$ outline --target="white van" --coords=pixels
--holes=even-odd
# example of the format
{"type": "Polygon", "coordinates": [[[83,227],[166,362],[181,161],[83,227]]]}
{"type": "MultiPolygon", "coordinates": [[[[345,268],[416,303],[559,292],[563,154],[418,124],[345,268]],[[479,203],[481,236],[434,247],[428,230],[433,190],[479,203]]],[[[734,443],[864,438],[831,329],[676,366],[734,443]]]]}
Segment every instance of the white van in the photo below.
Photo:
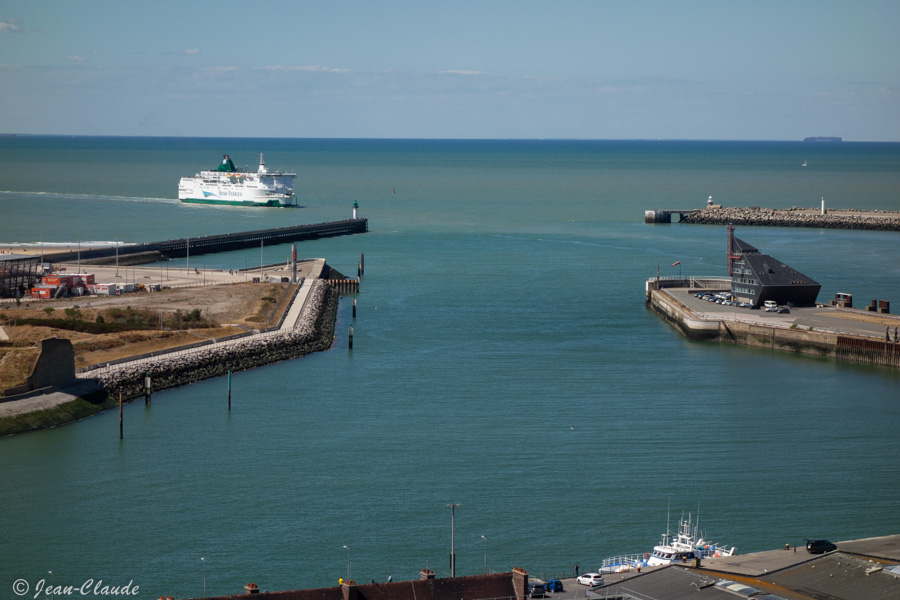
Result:
{"type": "Polygon", "coordinates": [[[773,311],[777,309],[777,304],[775,301],[771,300],[768,300],[764,301],[764,306],[767,312],[768,311],[773,311]]]}

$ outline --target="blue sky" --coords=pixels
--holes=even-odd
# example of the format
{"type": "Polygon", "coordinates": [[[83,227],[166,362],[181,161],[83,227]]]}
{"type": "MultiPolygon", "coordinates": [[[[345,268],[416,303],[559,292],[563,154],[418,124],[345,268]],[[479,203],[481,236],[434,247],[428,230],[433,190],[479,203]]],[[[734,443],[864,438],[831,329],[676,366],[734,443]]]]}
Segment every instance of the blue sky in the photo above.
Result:
{"type": "Polygon", "coordinates": [[[101,135],[433,138],[736,139],[796,140],[817,134],[857,141],[900,141],[900,3],[896,1],[602,1],[324,1],[233,1],[5,0],[0,5],[0,132],[101,135]]]}

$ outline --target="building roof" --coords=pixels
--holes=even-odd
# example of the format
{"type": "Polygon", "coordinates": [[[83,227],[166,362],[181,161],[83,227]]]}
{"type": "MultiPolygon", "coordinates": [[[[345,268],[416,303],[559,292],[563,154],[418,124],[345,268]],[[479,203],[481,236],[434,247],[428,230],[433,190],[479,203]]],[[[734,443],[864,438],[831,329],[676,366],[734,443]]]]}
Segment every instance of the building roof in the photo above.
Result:
{"type": "Polygon", "coordinates": [[[820,284],[811,278],[799,272],[770,255],[760,253],[758,249],[735,237],[732,248],[735,253],[740,253],[745,262],[763,286],[789,286],[804,285],[819,286],[820,284]]]}
{"type": "Polygon", "coordinates": [[[516,569],[512,572],[451,578],[436,578],[423,576],[418,580],[363,584],[359,585],[351,581],[338,586],[325,588],[272,592],[246,593],[236,595],[219,597],[214,600],[308,600],[472,600],[488,598],[495,599],[523,599],[527,575],[522,569],[516,569]],[[519,585],[519,595],[516,590],[517,581],[519,585]]]}
{"type": "Polygon", "coordinates": [[[836,552],[786,570],[762,578],[785,589],[797,592],[812,598],[825,598],[837,600],[870,600],[890,598],[900,598],[900,577],[892,572],[889,565],[867,559],[836,552]]]}

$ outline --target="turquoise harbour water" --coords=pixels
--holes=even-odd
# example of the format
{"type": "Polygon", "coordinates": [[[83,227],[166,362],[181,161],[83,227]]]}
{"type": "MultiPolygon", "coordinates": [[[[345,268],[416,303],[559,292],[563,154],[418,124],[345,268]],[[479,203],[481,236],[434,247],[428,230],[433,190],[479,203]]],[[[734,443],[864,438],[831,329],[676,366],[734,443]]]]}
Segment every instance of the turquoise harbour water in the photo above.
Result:
{"type": "MultiPolygon", "coordinates": [[[[119,441],[116,410],[56,430],[0,439],[0,598],[20,579],[76,586],[89,579],[139,585],[141,598],[202,596],[205,574],[208,595],[236,594],[251,580],[267,590],[330,586],[347,573],[348,553],[356,581],[414,578],[423,566],[447,575],[453,502],[458,575],[494,571],[520,566],[537,575],[595,568],[606,555],[650,551],[666,528],[666,512],[698,514],[707,537],[753,552],[821,536],[836,540],[900,533],[900,373],[739,347],[689,342],[644,307],[644,281],[657,273],[706,275],[725,275],[725,230],[720,227],[643,224],[643,210],[702,207],[709,195],[726,206],[819,206],[900,210],[900,144],[767,142],[322,140],[0,137],[0,244],[140,242],[349,218],[354,200],[369,220],[369,234],[299,243],[298,255],[321,258],[350,276],[365,253],[365,273],[354,322],[348,297],[340,304],[336,346],[330,351],[233,376],[233,410],[228,413],[224,378],[154,395],[152,407],[137,402],[124,407],[125,440],[119,441]],[[215,166],[225,152],[252,169],[261,151],[270,169],[296,169],[299,209],[258,209],[189,205],[176,201],[178,177],[215,166]],[[354,350],[347,350],[348,327],[354,327],[354,350]]],[[[735,235],[823,283],[820,302],[849,291],[858,305],[884,298],[900,313],[900,238],[897,233],[744,227],[735,235]]],[[[260,263],[260,249],[195,258],[208,268],[233,268],[260,263]]],[[[263,249],[266,264],[287,259],[288,245],[263,249]]]]}

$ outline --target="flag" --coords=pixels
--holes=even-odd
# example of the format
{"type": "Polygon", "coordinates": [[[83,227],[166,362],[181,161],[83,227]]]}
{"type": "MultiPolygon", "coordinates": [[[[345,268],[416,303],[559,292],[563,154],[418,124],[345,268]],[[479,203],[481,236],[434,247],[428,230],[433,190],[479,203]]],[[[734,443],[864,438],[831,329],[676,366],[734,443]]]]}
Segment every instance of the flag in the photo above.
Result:
{"type": "Polygon", "coordinates": [[[677,261],[670,266],[674,266],[673,267],[681,264],[681,261],[677,261]]]}

